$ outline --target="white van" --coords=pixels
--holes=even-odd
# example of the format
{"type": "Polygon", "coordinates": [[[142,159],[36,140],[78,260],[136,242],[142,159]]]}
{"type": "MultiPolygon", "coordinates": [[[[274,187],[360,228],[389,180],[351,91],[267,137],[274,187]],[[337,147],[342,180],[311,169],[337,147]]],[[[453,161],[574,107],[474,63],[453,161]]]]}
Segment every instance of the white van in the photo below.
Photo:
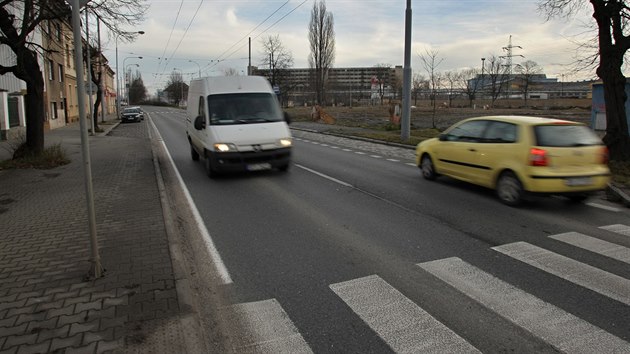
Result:
{"type": "Polygon", "coordinates": [[[292,139],[288,125],[289,121],[288,116],[282,110],[271,86],[265,78],[256,76],[227,76],[225,77],[209,77],[192,80],[189,89],[186,128],[187,137],[190,145],[192,159],[196,161],[201,156],[205,161],[206,173],[211,177],[220,172],[256,171],[276,168],[285,172],[290,166],[292,139]]]}

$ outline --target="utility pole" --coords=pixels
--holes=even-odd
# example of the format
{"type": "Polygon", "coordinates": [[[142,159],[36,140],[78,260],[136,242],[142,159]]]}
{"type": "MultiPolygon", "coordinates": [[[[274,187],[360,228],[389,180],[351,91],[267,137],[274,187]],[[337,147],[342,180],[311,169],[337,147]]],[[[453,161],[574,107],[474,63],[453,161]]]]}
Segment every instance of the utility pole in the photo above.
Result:
{"type": "Polygon", "coordinates": [[[405,141],[409,140],[410,136],[411,94],[411,68],[410,64],[411,60],[411,35],[412,19],[411,0],[407,0],[405,16],[405,43],[404,56],[403,79],[403,101],[401,125],[401,140],[405,141]]]}
{"type": "Polygon", "coordinates": [[[509,38],[509,42],[507,47],[506,47],[501,48],[508,53],[504,56],[500,56],[500,58],[502,58],[506,59],[506,63],[507,64],[503,65],[507,67],[508,78],[506,94],[508,99],[509,99],[510,80],[511,80],[512,76],[512,57],[517,56],[524,58],[524,56],[522,55],[514,55],[512,51],[514,47],[515,48],[523,49],[522,47],[517,45],[517,46],[512,45],[512,35],[510,35],[509,38]]]}

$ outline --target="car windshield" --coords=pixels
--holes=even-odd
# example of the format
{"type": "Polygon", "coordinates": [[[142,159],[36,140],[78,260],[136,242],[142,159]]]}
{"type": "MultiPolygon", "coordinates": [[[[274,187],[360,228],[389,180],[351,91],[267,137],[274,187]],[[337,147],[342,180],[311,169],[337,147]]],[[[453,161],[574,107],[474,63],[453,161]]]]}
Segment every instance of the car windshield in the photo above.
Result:
{"type": "Polygon", "coordinates": [[[587,127],[582,125],[564,124],[557,124],[553,125],[539,125],[534,127],[537,146],[558,147],[571,147],[582,146],[601,145],[603,144],[600,138],[591,130],[587,127]]]}
{"type": "Polygon", "coordinates": [[[131,109],[126,109],[122,112],[125,113],[139,113],[140,111],[139,109],[133,108],[129,108],[131,109]]]}
{"type": "Polygon", "coordinates": [[[226,124],[241,124],[254,123],[275,122],[283,120],[283,115],[279,107],[276,97],[269,93],[240,93],[236,94],[230,94],[208,95],[208,112],[211,125],[226,124]]]}

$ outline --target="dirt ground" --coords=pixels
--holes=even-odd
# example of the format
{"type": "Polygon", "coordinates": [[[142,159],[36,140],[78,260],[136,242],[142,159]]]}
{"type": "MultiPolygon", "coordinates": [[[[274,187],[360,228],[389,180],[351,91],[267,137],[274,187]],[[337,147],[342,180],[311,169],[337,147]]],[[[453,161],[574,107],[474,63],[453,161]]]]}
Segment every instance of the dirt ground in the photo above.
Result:
{"type": "MultiPolygon", "coordinates": [[[[435,127],[439,129],[443,129],[462,119],[476,116],[495,115],[526,115],[566,119],[591,124],[591,108],[589,99],[579,100],[539,100],[529,103],[525,108],[522,101],[514,100],[497,104],[492,108],[484,109],[484,106],[489,107],[488,103],[480,102],[472,109],[466,101],[453,101],[450,108],[445,101],[434,110],[429,101],[418,102],[411,110],[411,129],[423,129],[435,127]]],[[[385,104],[385,105],[345,107],[323,107],[324,111],[334,117],[337,125],[379,129],[383,129],[390,124],[390,112],[394,111],[393,105],[385,104]]],[[[312,121],[311,115],[313,107],[293,107],[285,109],[295,121],[312,121]]]]}

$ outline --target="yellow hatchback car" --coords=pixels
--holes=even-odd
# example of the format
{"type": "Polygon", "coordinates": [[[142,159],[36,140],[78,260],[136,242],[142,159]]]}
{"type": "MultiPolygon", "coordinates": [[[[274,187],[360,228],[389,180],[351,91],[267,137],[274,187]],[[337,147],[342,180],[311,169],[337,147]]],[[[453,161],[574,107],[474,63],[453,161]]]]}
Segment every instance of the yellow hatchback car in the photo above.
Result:
{"type": "Polygon", "coordinates": [[[577,202],[585,199],[593,192],[605,189],[610,179],[610,171],[608,167],[608,150],[599,137],[589,128],[583,124],[565,120],[523,116],[488,116],[467,119],[453,125],[437,138],[427,139],[416,146],[416,165],[420,168],[425,179],[432,180],[440,175],[444,175],[495,190],[499,199],[507,205],[514,206],[519,205],[528,194],[554,194],[565,195],[570,199],[577,202]]]}

